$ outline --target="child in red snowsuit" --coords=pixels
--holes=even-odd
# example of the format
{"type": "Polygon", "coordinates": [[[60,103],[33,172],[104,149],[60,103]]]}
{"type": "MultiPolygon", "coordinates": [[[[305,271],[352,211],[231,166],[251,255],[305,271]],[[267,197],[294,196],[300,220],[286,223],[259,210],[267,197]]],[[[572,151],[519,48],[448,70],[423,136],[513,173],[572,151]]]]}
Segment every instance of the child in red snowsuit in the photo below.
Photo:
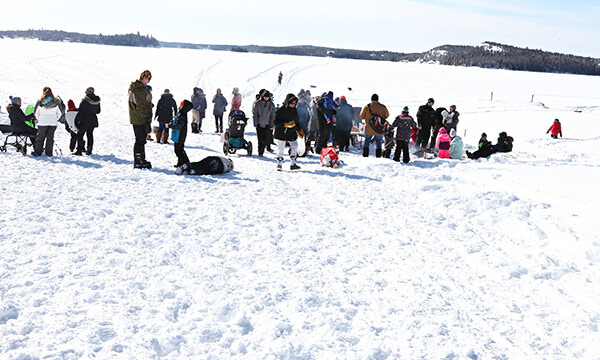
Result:
{"type": "Polygon", "coordinates": [[[556,119],[552,125],[547,131],[547,133],[551,132],[551,137],[557,140],[559,133],[561,138],[563,137],[562,132],[560,120],[556,119]]]}

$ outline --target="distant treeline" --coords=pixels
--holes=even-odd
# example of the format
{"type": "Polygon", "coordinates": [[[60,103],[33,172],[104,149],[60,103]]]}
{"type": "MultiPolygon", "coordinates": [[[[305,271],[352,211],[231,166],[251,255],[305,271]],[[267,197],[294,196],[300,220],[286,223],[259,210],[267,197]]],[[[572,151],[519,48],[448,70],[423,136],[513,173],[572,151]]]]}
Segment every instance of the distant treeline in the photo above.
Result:
{"type": "Polygon", "coordinates": [[[212,45],[170,42],[160,42],[150,35],[131,34],[119,35],[92,35],[50,30],[28,30],[24,31],[0,31],[0,37],[13,37],[35,38],[46,41],[67,41],[100,44],[145,47],[160,47],[219,50],[224,51],[245,52],[355,59],[400,62],[398,61],[415,62],[432,62],[445,65],[462,66],[472,66],[486,68],[555,73],[566,73],[586,75],[600,75],[600,59],[548,52],[534,49],[522,48],[490,42],[486,42],[478,46],[466,46],[444,45],[423,53],[402,53],[387,51],[370,51],[310,46],[291,46],[281,47],[250,45],[246,46],[224,45],[212,45]]]}
{"type": "Polygon", "coordinates": [[[133,34],[115,35],[102,35],[104,34],[94,35],[52,30],[30,30],[20,31],[0,31],[0,36],[12,38],[25,38],[38,39],[44,41],[65,41],[85,43],[124,46],[145,47],[160,47],[160,42],[150,35],[133,34]]]}

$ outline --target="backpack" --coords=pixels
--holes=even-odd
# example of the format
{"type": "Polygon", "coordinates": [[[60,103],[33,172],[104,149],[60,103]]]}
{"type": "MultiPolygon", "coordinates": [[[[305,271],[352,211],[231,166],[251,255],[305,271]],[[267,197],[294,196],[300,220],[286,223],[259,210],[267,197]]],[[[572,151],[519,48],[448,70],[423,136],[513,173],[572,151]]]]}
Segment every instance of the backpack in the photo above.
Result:
{"type": "Polygon", "coordinates": [[[336,147],[326,147],[321,150],[320,158],[321,164],[322,166],[335,168],[339,166],[339,159],[338,155],[340,150],[336,147]]]}
{"type": "Polygon", "coordinates": [[[371,114],[369,120],[368,124],[375,132],[380,133],[384,133],[390,130],[390,125],[386,120],[379,116],[371,113],[370,105],[369,103],[368,107],[371,114]]]}

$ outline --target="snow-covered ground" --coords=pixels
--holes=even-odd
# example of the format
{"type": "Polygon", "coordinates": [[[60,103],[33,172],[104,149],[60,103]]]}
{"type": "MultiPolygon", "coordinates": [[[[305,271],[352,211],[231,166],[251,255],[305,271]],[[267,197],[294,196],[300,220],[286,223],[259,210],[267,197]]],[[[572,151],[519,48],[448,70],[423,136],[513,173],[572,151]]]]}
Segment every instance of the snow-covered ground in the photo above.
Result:
{"type": "MultiPolygon", "coordinates": [[[[12,151],[0,154],[0,358],[5,359],[452,359],[600,359],[600,239],[598,234],[600,167],[600,77],[533,73],[421,64],[359,61],[175,49],[146,49],[0,39],[0,98],[3,112],[9,95],[19,95],[25,104],[34,103],[46,85],[57,94],[78,103],[89,85],[103,99],[93,156],[68,156],[68,134],[60,127],[55,138],[64,155],[54,158],[23,156],[12,151]],[[456,105],[461,114],[458,131],[471,151],[483,130],[494,140],[503,129],[515,138],[514,152],[475,161],[415,160],[406,165],[388,160],[361,157],[357,150],[340,155],[346,165],[337,169],[322,168],[315,156],[300,159],[301,171],[275,171],[275,156],[232,155],[236,171],[225,175],[200,177],[173,175],[173,146],[150,143],[145,148],[154,170],[132,169],[133,134],[127,118],[127,85],[145,69],[152,70],[155,101],[166,87],[179,100],[190,97],[193,86],[201,86],[211,98],[218,86],[229,97],[234,85],[244,94],[242,109],[249,113],[254,95],[261,87],[273,90],[279,103],[287,93],[309,88],[314,95],[327,90],[346,97],[353,106],[364,106],[375,91],[394,116],[407,104],[412,113],[431,96],[438,106],[456,105]],[[556,117],[562,121],[565,138],[552,141],[545,132],[556,117]],[[282,86],[276,86],[279,70],[284,74],[282,86]]],[[[193,161],[222,151],[210,115],[200,135],[189,134],[185,149],[193,161]]],[[[246,136],[257,145],[253,128],[246,136]]]]}

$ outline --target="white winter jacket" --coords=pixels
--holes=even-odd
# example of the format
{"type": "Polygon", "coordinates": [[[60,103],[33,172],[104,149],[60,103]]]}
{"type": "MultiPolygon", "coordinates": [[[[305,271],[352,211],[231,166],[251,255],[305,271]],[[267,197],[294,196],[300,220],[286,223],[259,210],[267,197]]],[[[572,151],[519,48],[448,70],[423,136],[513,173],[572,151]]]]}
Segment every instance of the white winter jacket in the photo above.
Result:
{"type": "Polygon", "coordinates": [[[37,120],[37,126],[58,126],[58,121],[63,114],[63,110],[61,110],[61,103],[59,98],[54,98],[46,104],[42,105],[42,102],[38,101],[35,107],[35,116],[37,120]]]}

